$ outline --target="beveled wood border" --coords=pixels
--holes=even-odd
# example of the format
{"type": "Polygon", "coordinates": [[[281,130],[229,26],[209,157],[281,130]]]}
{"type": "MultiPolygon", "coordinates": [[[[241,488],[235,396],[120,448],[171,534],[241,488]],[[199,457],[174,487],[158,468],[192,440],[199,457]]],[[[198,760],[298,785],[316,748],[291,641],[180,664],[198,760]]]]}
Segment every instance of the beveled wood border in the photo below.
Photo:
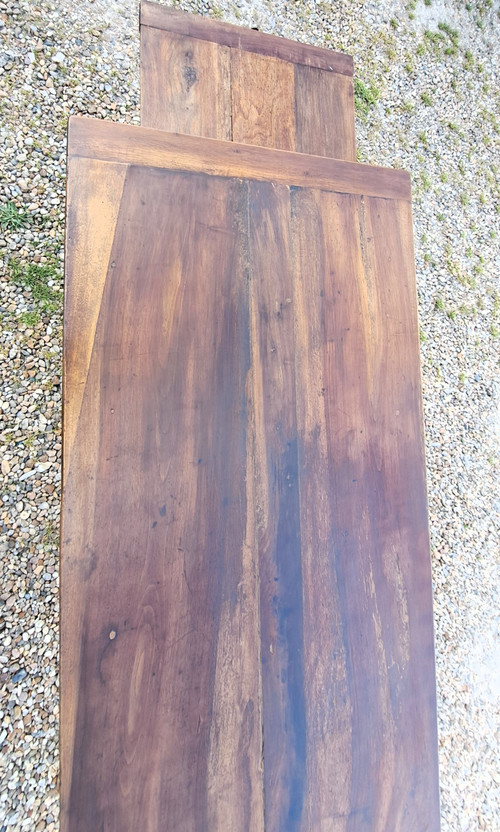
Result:
{"type": "Polygon", "coordinates": [[[349,76],[353,76],[353,59],[350,55],[323,48],[288,40],[281,37],[179,11],[174,8],[142,0],[140,8],[140,25],[163,30],[228,46],[300,64],[311,66],[349,76]]]}
{"type": "Polygon", "coordinates": [[[410,175],[406,171],[373,166],[292,152],[167,132],[154,129],[84,117],[74,116],[68,120],[68,157],[83,157],[118,163],[134,164],[222,176],[273,182],[298,187],[318,188],[337,192],[411,201],[410,175]]]}

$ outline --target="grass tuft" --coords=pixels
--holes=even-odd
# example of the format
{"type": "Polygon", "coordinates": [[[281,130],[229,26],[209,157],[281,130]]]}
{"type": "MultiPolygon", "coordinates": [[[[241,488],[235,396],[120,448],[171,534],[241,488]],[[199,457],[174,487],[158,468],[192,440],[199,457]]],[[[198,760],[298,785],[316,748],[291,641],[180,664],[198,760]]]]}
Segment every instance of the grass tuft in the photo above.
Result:
{"type": "Polygon", "coordinates": [[[354,79],[355,107],[358,114],[366,117],[373,106],[377,103],[380,94],[378,89],[372,84],[368,87],[359,79],[354,79]]]}
{"type": "Polygon", "coordinates": [[[19,317],[20,322],[32,330],[40,321],[40,314],[36,311],[29,311],[22,313],[19,317]]]}
{"type": "Polygon", "coordinates": [[[34,300],[40,305],[41,310],[48,313],[52,313],[58,309],[60,302],[60,294],[48,283],[59,278],[59,272],[57,264],[53,262],[42,265],[31,263],[27,267],[23,267],[17,260],[12,260],[9,265],[11,278],[16,284],[30,288],[34,300]]]}
{"type": "Polygon", "coordinates": [[[0,228],[3,230],[17,231],[29,227],[32,221],[30,216],[25,212],[20,209],[12,202],[8,202],[0,207],[0,228]]]}

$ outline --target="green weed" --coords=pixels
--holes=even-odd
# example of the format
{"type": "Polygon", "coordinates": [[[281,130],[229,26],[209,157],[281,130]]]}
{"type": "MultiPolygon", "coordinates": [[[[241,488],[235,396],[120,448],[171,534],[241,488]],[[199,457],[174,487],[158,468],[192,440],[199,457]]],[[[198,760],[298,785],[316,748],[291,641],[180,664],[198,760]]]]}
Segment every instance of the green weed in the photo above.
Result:
{"type": "Polygon", "coordinates": [[[422,171],[420,175],[421,180],[423,187],[425,191],[429,191],[432,183],[429,177],[425,171],[422,171]]]}
{"type": "Polygon", "coordinates": [[[223,13],[222,9],[218,6],[214,5],[211,10],[211,17],[212,17],[219,20],[223,19],[223,13]]]}
{"type": "Polygon", "coordinates": [[[443,34],[439,32],[433,32],[429,30],[425,30],[424,36],[429,43],[435,46],[439,46],[446,40],[443,34]]]}
{"type": "Polygon", "coordinates": [[[58,266],[54,263],[50,263],[43,265],[32,263],[25,268],[16,260],[10,261],[10,275],[12,280],[19,285],[24,286],[30,289],[34,300],[39,303],[42,310],[48,313],[54,312],[58,308],[60,300],[60,296],[49,283],[59,277],[58,266]]]}
{"type": "Polygon", "coordinates": [[[445,49],[445,55],[456,55],[458,51],[458,43],[459,35],[458,31],[452,28],[448,23],[444,23],[440,22],[438,25],[438,29],[442,32],[446,33],[450,41],[450,45],[445,49]]]}
{"type": "Polygon", "coordinates": [[[40,320],[40,314],[36,311],[27,311],[29,312],[22,313],[19,317],[19,321],[27,327],[33,329],[40,320]]]}
{"type": "Polygon", "coordinates": [[[362,116],[367,117],[371,107],[372,107],[377,103],[380,94],[378,89],[372,84],[368,87],[359,79],[354,79],[355,108],[357,113],[362,116]]]}
{"type": "Polygon", "coordinates": [[[31,217],[25,212],[17,208],[14,202],[8,202],[0,207],[0,226],[2,230],[7,230],[14,231],[29,227],[31,224],[31,217]]]}
{"type": "Polygon", "coordinates": [[[57,527],[53,524],[49,523],[43,535],[42,539],[42,543],[45,548],[51,549],[57,544],[59,537],[59,531],[57,527]]]}
{"type": "Polygon", "coordinates": [[[474,65],[474,59],[473,54],[470,50],[466,50],[464,54],[464,69],[468,71],[472,69],[474,65]]]}

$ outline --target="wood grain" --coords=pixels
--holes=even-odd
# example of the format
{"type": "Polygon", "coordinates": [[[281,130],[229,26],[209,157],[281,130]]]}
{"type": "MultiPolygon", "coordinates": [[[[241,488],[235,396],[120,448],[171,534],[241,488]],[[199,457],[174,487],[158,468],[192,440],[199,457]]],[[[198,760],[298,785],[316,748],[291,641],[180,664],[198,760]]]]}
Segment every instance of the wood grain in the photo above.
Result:
{"type": "MultiPolygon", "coordinates": [[[[65,443],[61,552],[61,832],[95,832],[238,830],[248,832],[439,832],[439,813],[432,612],[411,210],[409,200],[338,192],[335,181],[294,186],[225,169],[222,146],[217,175],[204,171],[206,151],[190,171],[143,164],[143,129],[115,126],[118,134],[137,137],[137,159],[126,165],[120,156],[99,163],[92,150],[102,124],[85,122],[88,161],[82,154],[82,134],[70,129],[65,320],[65,344],[72,344],[82,318],[74,314],[81,257],[80,228],[110,172],[114,184],[103,205],[111,243],[92,258],[98,313],[89,351],[72,352],[73,372],[66,376],[64,422],[75,433],[69,454],[65,443]],[[75,429],[72,404],[82,377],[86,379],[75,429]]],[[[271,151],[281,158],[280,175],[291,174],[292,153],[271,151]]]]}
{"type": "Polygon", "coordinates": [[[412,260],[411,213],[407,203],[298,190],[291,196],[298,329],[296,370],[300,458],[306,492],[301,503],[305,596],[304,649],[311,675],[307,688],[318,692],[308,699],[308,720],[320,737],[336,738],[336,746],[310,742],[309,767],[323,785],[310,803],[311,829],[336,828],[335,817],[350,819],[347,828],[366,831],[438,829],[438,793],[434,735],[434,663],[428,647],[433,620],[430,585],[415,286],[412,260]],[[338,813],[331,813],[331,771],[335,760],[342,773],[338,813]],[[420,813],[409,812],[408,795],[422,795],[420,813]],[[321,689],[335,692],[326,708],[321,689]],[[426,729],[415,732],[415,720],[426,729]]]}
{"type": "Polygon", "coordinates": [[[164,130],[221,139],[231,139],[230,49],[208,41],[195,39],[172,33],[166,38],[158,38],[155,31],[145,26],[141,38],[141,119],[145,125],[164,130]]]}
{"type": "Polygon", "coordinates": [[[71,253],[69,260],[74,273],[68,274],[66,296],[67,319],[66,326],[67,336],[64,347],[65,361],[64,383],[71,389],[71,395],[65,402],[64,458],[68,464],[80,413],[88,372],[106,272],[124,181],[125,167],[121,165],[108,165],[106,178],[99,178],[101,163],[94,160],[81,159],[74,160],[72,175],[81,183],[78,194],[70,193],[67,210],[71,232],[66,239],[67,246],[71,253]],[[79,210],[79,223],[72,222],[71,218],[75,210],[79,210]],[[74,196],[77,206],[72,201],[74,196]]]}
{"type": "Polygon", "coordinates": [[[304,702],[302,584],[300,538],[300,514],[294,360],[293,276],[291,258],[289,191],[287,187],[254,182],[249,185],[249,244],[251,271],[253,398],[255,409],[257,548],[259,554],[264,766],[266,828],[272,830],[299,830],[306,785],[305,757],[306,733],[304,702]]]}
{"type": "Polygon", "coordinates": [[[222,180],[132,167],[127,171],[88,376],[101,390],[98,400],[85,396],[83,421],[88,434],[77,437],[95,452],[95,515],[81,537],[80,466],[68,469],[63,527],[62,628],[70,636],[62,644],[63,676],[73,638],[82,640],[77,705],[65,698],[61,717],[65,726],[75,711],[73,742],[77,752],[63,790],[68,829],[157,830],[168,816],[168,829],[261,828],[262,809],[260,724],[258,676],[256,579],[252,554],[253,505],[248,503],[244,477],[248,454],[245,422],[240,418],[245,406],[250,357],[246,288],[239,251],[239,224],[245,222],[246,194],[236,181],[228,188],[222,180]],[[74,629],[72,601],[76,579],[86,602],[80,632],[74,629]],[[213,326],[199,326],[201,309],[213,326]],[[206,280],[217,263],[218,281],[206,280]],[[154,241],[151,237],[151,210],[155,215],[154,241]]]}
{"type": "Polygon", "coordinates": [[[236,142],[288,150],[295,150],[295,113],[294,90],[294,65],[277,59],[238,50],[231,50],[231,92],[232,114],[232,139],[236,142]]]}
{"type": "Polygon", "coordinates": [[[143,3],[141,17],[141,121],[144,126],[203,137],[216,138],[355,161],[354,108],[352,77],[352,60],[347,56],[294,43],[258,32],[240,28],[154,4],[143,3]]]}
{"type": "Polygon", "coordinates": [[[354,95],[352,79],[347,76],[334,73],[327,73],[316,68],[297,65],[294,69],[296,136],[295,148],[298,152],[354,161],[356,157],[355,140],[354,95]]]}
{"type": "Polygon", "coordinates": [[[379,196],[385,198],[411,200],[410,176],[406,171],[359,164],[344,161],[264,148],[185,135],[167,134],[163,131],[143,128],[139,131],[133,126],[74,116],[68,121],[74,156],[79,156],[117,163],[138,164],[155,167],[191,171],[202,169],[210,175],[233,176],[273,182],[299,187],[328,188],[340,192],[379,196]]]}
{"type": "Polygon", "coordinates": [[[351,56],[330,50],[300,43],[264,33],[192,14],[188,14],[167,6],[142,0],[140,10],[140,28],[147,27],[162,30],[204,40],[209,40],[222,45],[288,61],[317,67],[326,71],[337,72],[349,76],[353,76],[353,60],[351,56]]]}

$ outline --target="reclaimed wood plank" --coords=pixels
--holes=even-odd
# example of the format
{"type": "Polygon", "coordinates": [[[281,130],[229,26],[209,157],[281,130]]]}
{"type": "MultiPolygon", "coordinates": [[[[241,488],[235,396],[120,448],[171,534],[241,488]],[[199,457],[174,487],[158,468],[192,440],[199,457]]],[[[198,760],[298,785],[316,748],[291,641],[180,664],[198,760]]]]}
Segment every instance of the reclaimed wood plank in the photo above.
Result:
{"type": "Polygon", "coordinates": [[[297,65],[294,69],[296,136],[295,148],[298,152],[354,161],[356,160],[354,107],[354,96],[353,83],[350,77],[334,73],[326,73],[316,68],[297,65]]]}
{"type": "MultiPolygon", "coordinates": [[[[69,158],[65,339],[70,344],[74,324],[72,282],[79,280],[73,241],[106,172],[125,170],[122,190],[116,185],[112,245],[101,248],[105,281],[92,280],[100,299],[90,359],[82,353],[87,382],[69,458],[65,457],[61,547],[61,832],[156,830],[243,829],[276,832],[386,832],[439,832],[439,811],[432,612],[411,210],[409,199],[339,191],[331,160],[323,158],[321,184],[289,185],[250,168],[228,165],[223,142],[197,141],[220,149],[220,163],[205,171],[206,150],[187,170],[143,162],[151,131],[113,124],[113,142],[99,121],[71,119],[69,158]],[[130,155],[99,161],[93,147],[102,138],[108,156],[124,142],[130,155]]],[[[154,138],[156,161],[170,158],[172,137],[154,138]]],[[[295,153],[261,150],[280,157],[279,174],[292,173],[295,153]]],[[[73,398],[76,373],[65,380],[65,400],[73,398]]]]}
{"type": "Polygon", "coordinates": [[[295,150],[295,112],[294,89],[294,64],[277,59],[238,50],[231,50],[231,76],[232,140],[239,143],[250,144],[286,150],[295,150]]]}
{"type": "Polygon", "coordinates": [[[297,329],[296,363],[300,464],[305,490],[301,503],[304,603],[304,652],[306,657],[307,721],[312,733],[308,747],[308,768],[319,787],[308,807],[311,830],[344,818],[349,830],[417,830],[439,828],[439,802],[436,751],[434,661],[430,647],[433,627],[420,384],[411,209],[406,202],[297,190],[292,196],[292,236],[294,247],[297,329]],[[334,770],[339,773],[332,787],[334,770]]]}
{"type": "Polygon", "coordinates": [[[297,42],[269,34],[184,12],[174,8],[142,0],[140,10],[140,26],[162,30],[204,40],[210,40],[221,45],[256,53],[292,62],[320,68],[330,72],[337,72],[349,76],[353,76],[353,60],[351,56],[331,50],[297,42]]]}
{"type": "Polygon", "coordinates": [[[291,256],[289,190],[286,186],[252,182],[249,186],[249,236],[253,387],[256,480],[257,542],[260,588],[260,619],[262,676],[264,773],[266,829],[296,829],[296,818],[300,816],[305,778],[305,735],[304,702],[302,585],[300,539],[300,513],[294,356],[293,276],[291,256]]]}
{"type": "Polygon", "coordinates": [[[69,460],[79,418],[88,372],[106,272],[125,176],[125,166],[108,164],[105,177],[99,178],[98,174],[102,168],[101,163],[95,160],[82,159],[73,163],[73,176],[79,181],[79,191],[68,195],[67,213],[69,220],[66,241],[72,257],[67,261],[74,273],[68,274],[66,296],[67,319],[66,324],[68,335],[64,345],[65,361],[65,383],[73,393],[65,405],[64,458],[69,460]],[[79,211],[79,223],[71,222],[74,211],[79,211]]]}
{"type": "Polygon", "coordinates": [[[141,115],[142,123],[151,127],[168,131],[231,140],[230,48],[205,40],[187,38],[181,34],[170,33],[168,38],[158,38],[155,30],[145,27],[141,34],[141,115]]]}
{"type": "MultiPolygon", "coordinates": [[[[100,395],[83,397],[83,434],[77,432],[75,442],[96,461],[92,475],[95,512],[83,530],[80,488],[89,472],[81,466],[81,453],[67,461],[62,547],[62,723],[76,750],[63,774],[63,829],[163,829],[196,830],[203,828],[262,828],[261,748],[257,659],[257,590],[252,553],[253,506],[242,475],[249,455],[245,427],[239,415],[244,407],[250,356],[246,293],[239,229],[247,204],[241,184],[183,174],[130,166],[127,171],[103,292],[88,376],[100,395]],[[68,676],[75,640],[81,640],[77,690],[68,676]],[[78,592],[85,599],[82,620],[74,621],[73,599],[78,592]],[[205,315],[211,326],[199,326],[205,315]]],[[[72,203],[78,198],[80,176],[69,172],[72,203]]],[[[82,217],[68,215],[69,235],[82,217]]],[[[73,331],[67,306],[66,333],[73,331]]]]}

